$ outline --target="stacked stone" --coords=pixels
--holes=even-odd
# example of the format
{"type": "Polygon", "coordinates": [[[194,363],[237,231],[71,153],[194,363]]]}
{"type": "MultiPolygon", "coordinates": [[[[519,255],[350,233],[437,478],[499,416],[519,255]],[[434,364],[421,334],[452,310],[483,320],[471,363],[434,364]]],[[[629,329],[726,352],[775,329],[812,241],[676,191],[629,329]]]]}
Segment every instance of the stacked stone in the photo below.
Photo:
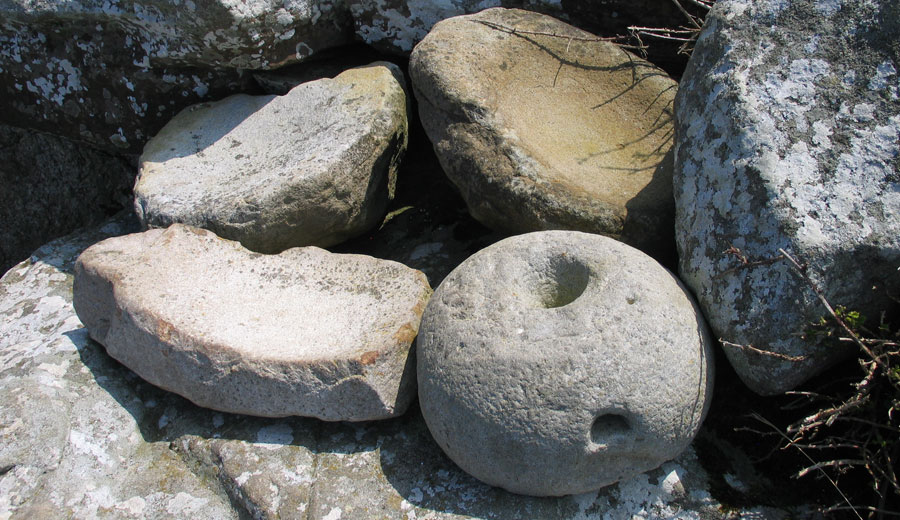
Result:
{"type": "MultiPolygon", "coordinates": [[[[227,3],[222,12],[185,17],[193,2],[150,9],[140,1],[95,5],[87,0],[64,6],[24,3],[0,23],[1,64],[14,117],[41,115],[34,127],[74,136],[67,124],[80,121],[79,138],[106,148],[141,149],[133,202],[142,232],[117,227],[100,233],[120,235],[95,244],[59,266],[32,266],[50,278],[38,303],[15,303],[31,279],[31,264],[11,270],[0,285],[0,311],[17,318],[1,328],[4,416],[23,416],[24,399],[81,411],[66,386],[71,362],[95,366],[93,347],[66,306],[70,300],[91,338],[142,379],[211,410],[266,417],[307,416],[331,422],[385,419],[402,415],[417,395],[429,434],[459,467],[484,482],[522,495],[557,496],[593,491],[658,468],[688,448],[710,406],[713,337],[721,338],[737,374],[759,394],[776,394],[795,387],[849,354],[800,333],[825,313],[818,296],[877,317],[897,295],[900,127],[896,8],[887,2],[838,6],[834,3],[721,0],[712,11],[680,86],[659,68],[587,32],[536,12],[497,8],[439,21],[488,6],[483,2],[319,3],[315,9],[227,3]],[[411,208],[393,202],[410,134],[406,80],[399,66],[385,62],[280,75],[276,68],[345,42],[353,32],[372,44],[411,53],[409,71],[419,117],[441,168],[487,239],[466,244],[436,238],[458,235],[459,228],[417,223],[411,208]],[[97,24],[95,41],[69,41],[73,31],[54,33],[56,55],[24,65],[24,52],[42,40],[30,31],[60,17],[86,17],[97,24]],[[97,98],[87,94],[99,78],[78,73],[110,47],[127,41],[134,61],[108,65],[123,81],[97,98]],[[411,239],[388,255],[404,263],[319,249],[352,250],[391,234],[411,239]],[[196,105],[189,102],[244,90],[251,76],[279,95],[237,95],[196,105]],[[33,313],[52,322],[52,345],[33,339],[41,327],[24,318],[33,313]],[[117,122],[125,99],[142,115],[103,138],[117,122]],[[406,265],[424,256],[441,265],[427,275],[406,265]],[[159,81],[195,91],[173,103],[159,81]],[[449,273],[432,296],[427,276],[449,273]],[[72,342],[80,354],[54,366],[72,342]],[[681,282],[662,265],[674,265],[676,242],[681,282]],[[43,71],[65,84],[52,88],[43,71]],[[99,110],[110,120],[82,116],[99,110]]],[[[56,435],[43,454],[32,437],[0,452],[0,514],[91,516],[100,507],[142,515],[196,516],[185,496],[118,498],[75,507],[76,499],[39,490],[82,473],[66,464],[66,453],[96,456],[105,468],[140,458],[128,427],[114,432],[68,427],[39,408],[8,426],[19,433],[28,424],[56,435]],[[97,443],[100,436],[129,439],[127,454],[97,443]]],[[[313,479],[302,475],[258,479],[245,460],[287,462],[196,439],[187,426],[166,439],[142,426],[144,437],[169,440],[224,479],[227,493],[253,516],[296,516],[317,500],[310,489],[283,502],[258,490],[313,479]]],[[[226,506],[182,467],[173,481],[218,517],[226,506]]],[[[366,514],[388,498],[360,493],[316,517],[366,514]]],[[[116,191],[127,162],[92,150],[75,167],[109,159],[108,191],[116,191]]],[[[76,386],[99,395],[124,385],[120,370],[76,386]]],[[[155,406],[128,397],[94,406],[143,416],[155,406]]],[[[96,471],[81,494],[124,492],[96,471]]],[[[274,429],[256,439],[291,444],[296,430],[274,429]]],[[[154,428],[167,426],[168,407],[154,428]]],[[[146,473],[163,482],[165,470],[146,473]]]]}

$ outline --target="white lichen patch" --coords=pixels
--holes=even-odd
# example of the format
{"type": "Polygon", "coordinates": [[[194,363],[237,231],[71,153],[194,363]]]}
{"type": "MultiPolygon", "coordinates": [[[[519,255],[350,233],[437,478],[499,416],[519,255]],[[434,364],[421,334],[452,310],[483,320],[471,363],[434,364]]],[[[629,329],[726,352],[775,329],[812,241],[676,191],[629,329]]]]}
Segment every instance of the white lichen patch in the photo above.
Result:
{"type": "MultiPolygon", "coordinates": [[[[754,100],[762,106],[768,107],[768,113],[772,114],[776,119],[775,125],[783,121],[793,122],[799,132],[805,131],[808,125],[805,115],[815,104],[817,83],[830,74],[830,66],[826,61],[819,59],[809,59],[803,58],[793,60],[787,63],[788,59],[783,59],[781,70],[769,73],[763,83],[750,83],[746,86],[754,100]]],[[[785,138],[780,141],[785,142],[785,138]]]]}
{"type": "Polygon", "coordinates": [[[877,67],[874,75],[871,79],[868,85],[870,89],[878,91],[887,91],[892,100],[898,100],[898,90],[900,90],[900,78],[898,78],[896,67],[891,61],[884,61],[877,67]]]}
{"type": "Polygon", "coordinates": [[[75,453],[89,456],[106,466],[113,466],[113,459],[102,445],[94,440],[90,435],[80,431],[74,430],[69,433],[69,441],[75,453]]]}
{"type": "Polygon", "coordinates": [[[330,510],[328,514],[323,517],[323,520],[339,520],[342,516],[342,509],[335,507],[330,510]]]}
{"type": "Polygon", "coordinates": [[[172,515],[184,518],[188,518],[193,514],[203,511],[210,499],[206,498],[196,497],[184,492],[179,492],[170,500],[166,508],[166,512],[172,515]]]}
{"type": "Polygon", "coordinates": [[[840,11],[842,6],[843,0],[816,0],[815,5],[816,11],[822,15],[827,16],[832,16],[840,11]]]}
{"type": "Polygon", "coordinates": [[[44,99],[60,106],[66,101],[68,95],[74,92],[79,92],[84,90],[81,80],[81,70],[77,68],[67,59],[50,58],[45,67],[48,72],[45,76],[33,77],[25,82],[26,90],[39,95],[44,99]]]}
{"type": "Polygon", "coordinates": [[[672,501],[673,494],[669,490],[675,490],[678,471],[685,471],[675,464],[668,463],[669,471],[656,483],[652,482],[647,474],[641,474],[617,484],[615,489],[612,493],[613,507],[603,513],[603,520],[612,520],[622,518],[632,518],[636,516],[642,518],[692,520],[700,520],[700,514],[696,511],[685,511],[672,501]]]}
{"type": "Polygon", "coordinates": [[[116,510],[120,511],[124,514],[131,515],[132,517],[139,518],[143,516],[146,505],[146,501],[142,498],[138,496],[134,496],[114,506],[116,510]]]}
{"type": "Polygon", "coordinates": [[[349,9],[357,21],[356,33],[367,43],[388,43],[401,51],[408,52],[427,34],[436,23],[444,19],[478,11],[491,7],[501,6],[500,0],[407,0],[400,2],[396,0],[370,0],[366,2],[352,2],[349,9]]]}
{"type": "Polygon", "coordinates": [[[256,443],[270,449],[276,449],[281,446],[290,444],[294,441],[293,430],[290,425],[283,423],[278,423],[273,425],[267,426],[260,429],[257,434],[256,443]]]}

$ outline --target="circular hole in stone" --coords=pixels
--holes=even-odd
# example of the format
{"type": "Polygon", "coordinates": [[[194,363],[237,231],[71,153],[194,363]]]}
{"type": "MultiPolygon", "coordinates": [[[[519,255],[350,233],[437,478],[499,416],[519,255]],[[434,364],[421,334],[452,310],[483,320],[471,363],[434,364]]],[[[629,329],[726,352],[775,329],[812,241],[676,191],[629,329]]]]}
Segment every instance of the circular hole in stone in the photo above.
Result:
{"type": "Polygon", "coordinates": [[[544,272],[539,274],[539,281],[535,288],[540,306],[547,309],[561,307],[572,303],[584,293],[590,278],[590,269],[579,261],[561,255],[551,259],[546,265],[544,272]]]}
{"type": "Polygon", "coordinates": [[[628,420],[623,415],[612,413],[605,413],[598,416],[591,425],[591,441],[595,444],[604,446],[622,438],[631,431],[632,428],[628,420]]]}

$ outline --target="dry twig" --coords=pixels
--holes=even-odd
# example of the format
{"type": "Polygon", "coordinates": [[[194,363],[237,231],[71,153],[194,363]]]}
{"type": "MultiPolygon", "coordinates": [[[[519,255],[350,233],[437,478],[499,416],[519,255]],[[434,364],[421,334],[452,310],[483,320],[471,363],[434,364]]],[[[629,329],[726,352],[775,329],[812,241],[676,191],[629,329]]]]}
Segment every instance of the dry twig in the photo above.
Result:
{"type": "MultiPolygon", "coordinates": [[[[900,452],[899,428],[892,414],[900,405],[900,351],[897,347],[900,342],[886,337],[861,337],[856,328],[869,334],[862,326],[862,319],[858,313],[848,312],[845,308],[832,306],[821,289],[809,276],[807,267],[783,249],[779,249],[779,256],[763,261],[753,262],[738,249],[733,247],[725,252],[738,258],[740,266],[727,272],[784,259],[789,263],[826,309],[827,320],[823,319],[816,327],[827,326],[828,321],[835,324],[839,333],[838,341],[855,343],[861,355],[858,363],[863,375],[851,386],[850,396],[841,399],[814,392],[792,392],[792,394],[807,398],[811,404],[825,400],[828,404],[782,430],[760,416],[755,417],[775,431],[786,440],[785,448],[796,448],[811,464],[797,472],[797,478],[814,473],[823,475],[839,493],[846,506],[840,505],[825,509],[824,513],[851,510],[860,519],[860,510],[881,518],[900,514],[886,508],[890,496],[895,504],[900,496],[900,483],[894,468],[900,452]],[[854,505],[826,470],[841,473],[854,468],[864,469],[870,475],[871,487],[878,505],[854,505]],[[845,455],[817,461],[806,450],[829,455],[845,455]]],[[[889,333],[882,317],[881,334],[889,333]]],[[[825,337],[831,337],[833,333],[829,330],[825,337]]],[[[743,348],[749,347],[731,344],[743,348]]]]}

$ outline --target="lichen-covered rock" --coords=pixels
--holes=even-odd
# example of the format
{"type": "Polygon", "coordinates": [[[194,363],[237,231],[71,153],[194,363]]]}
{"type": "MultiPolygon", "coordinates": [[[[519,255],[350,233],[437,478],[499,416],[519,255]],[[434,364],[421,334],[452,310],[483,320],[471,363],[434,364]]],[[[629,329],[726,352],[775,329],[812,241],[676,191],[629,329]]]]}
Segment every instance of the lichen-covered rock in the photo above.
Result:
{"type": "Polygon", "coordinates": [[[165,227],[176,222],[209,229],[226,238],[237,240],[251,250],[272,254],[294,246],[331,246],[380,224],[396,181],[396,171],[407,144],[407,100],[400,68],[385,61],[349,70],[332,79],[324,79],[299,85],[284,96],[233,96],[218,102],[191,107],[181,113],[145,146],[135,187],[135,209],[144,226],[165,227]]]}
{"type": "Polygon", "coordinates": [[[15,518],[89,518],[101,512],[120,518],[237,518],[227,498],[211,487],[163,443],[146,442],[138,425],[154,410],[143,405],[126,373],[91,345],[71,306],[72,262],[79,251],[99,237],[120,232],[128,226],[117,222],[82,236],[56,242],[37,251],[34,257],[9,270],[0,280],[0,467],[0,516],[15,518]]]}
{"type": "Polygon", "coordinates": [[[518,10],[492,9],[439,22],[411,54],[410,72],[422,122],[449,178],[458,186],[474,217],[489,227],[513,233],[552,229],[568,229],[611,235],[661,258],[674,253],[672,183],[672,103],[677,86],[663,71],[616,46],[545,15],[518,10]]]}
{"type": "Polygon", "coordinates": [[[90,33],[96,23],[113,23],[125,29],[130,37],[125,48],[125,53],[141,48],[140,61],[151,64],[201,66],[240,69],[270,69],[303,59],[318,50],[349,42],[348,36],[349,20],[342,2],[330,0],[287,2],[276,0],[203,0],[198,4],[192,1],[170,2],[151,0],[79,0],[64,2],[49,0],[5,0],[0,7],[6,23],[26,25],[34,30],[62,25],[90,33]]]}
{"type": "Polygon", "coordinates": [[[442,20],[456,16],[474,13],[490,7],[501,7],[501,0],[349,0],[349,8],[353,17],[356,33],[365,42],[385,50],[405,54],[410,53],[415,45],[424,38],[436,23],[442,20]]]}
{"type": "Polygon", "coordinates": [[[129,162],[120,157],[52,135],[0,124],[0,203],[0,274],[26,258],[37,248],[52,239],[69,233],[80,227],[97,224],[130,203],[130,197],[136,171],[129,162]]]}
{"type": "Polygon", "coordinates": [[[805,328],[827,312],[807,283],[785,260],[778,260],[781,248],[806,265],[806,273],[832,303],[861,311],[873,320],[893,305],[889,296],[900,288],[900,115],[900,23],[900,3],[887,1],[845,3],[805,0],[791,2],[723,0],[711,11],[676,98],[677,139],[676,170],[677,237],[682,278],[693,289],[716,335],[737,347],[726,344],[726,354],[743,381],[761,394],[776,394],[795,387],[849,352],[802,336],[805,328]]]}
{"type": "MultiPolygon", "coordinates": [[[[594,493],[556,499],[540,499],[514,495],[478,482],[449,461],[434,443],[416,407],[396,420],[358,423],[327,423],[307,418],[268,419],[228,414],[201,408],[176,395],[151,385],[109,357],[88,335],[72,309],[72,266],[82,249],[105,237],[138,229],[118,221],[50,243],[0,278],[0,517],[13,519],[109,517],[127,519],[178,519],[231,518],[345,520],[431,518],[436,520],[550,518],[565,520],[652,516],[664,518],[715,518],[721,516],[720,504],[710,495],[711,477],[704,471],[693,448],[658,469],[594,493]]],[[[762,513],[765,518],[782,518],[769,509],[762,513]]]]}
{"type": "Polygon", "coordinates": [[[179,394],[200,405],[222,411],[269,417],[300,415],[335,421],[379,420],[404,413],[415,393],[414,367],[407,357],[431,289],[422,273],[397,263],[360,255],[337,255],[318,248],[292,248],[278,255],[258,255],[204,230],[178,225],[103,241],[84,251],[75,267],[74,307],[93,338],[105,346],[109,354],[151,383],[179,394]]]}
{"type": "Polygon", "coordinates": [[[119,149],[135,153],[169,119],[185,106],[241,90],[250,76],[239,72],[243,69],[267,69],[302,60],[318,50],[352,42],[352,23],[341,1],[289,2],[270,0],[160,2],[152,0],[113,0],[42,1],[8,0],[0,4],[0,114],[0,122],[52,132],[112,150],[119,149]]]}
{"type": "Polygon", "coordinates": [[[712,343],[703,319],[689,294],[673,275],[640,251],[603,236],[569,231],[547,231],[514,236],[486,248],[463,262],[438,287],[423,316],[417,348],[419,396],[422,413],[437,443],[462,468],[484,482],[521,494],[555,496],[592,491],[649,470],[680,454],[696,435],[712,395],[712,343]]]}

